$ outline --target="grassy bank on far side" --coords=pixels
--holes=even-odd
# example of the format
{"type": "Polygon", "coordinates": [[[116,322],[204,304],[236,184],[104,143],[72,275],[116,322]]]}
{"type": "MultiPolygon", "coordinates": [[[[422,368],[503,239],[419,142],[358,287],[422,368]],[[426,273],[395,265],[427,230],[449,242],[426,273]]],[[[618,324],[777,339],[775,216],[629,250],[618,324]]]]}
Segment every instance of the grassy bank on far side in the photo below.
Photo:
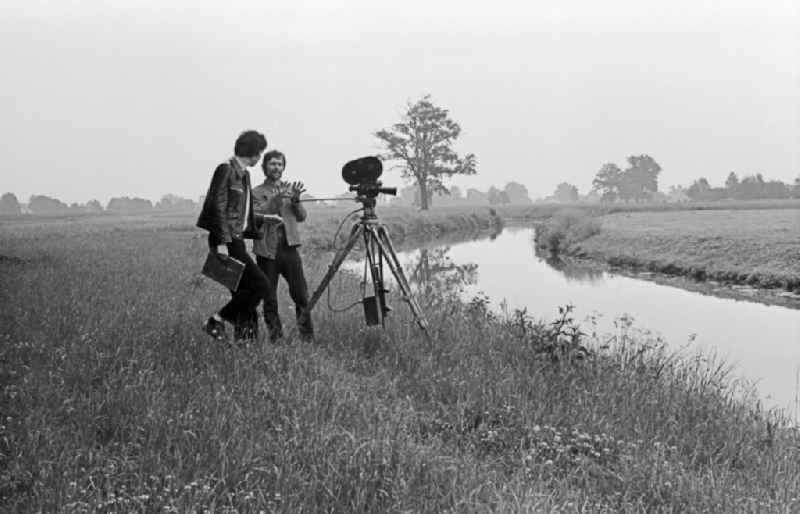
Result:
{"type": "MultiPolygon", "coordinates": [[[[385,225],[394,243],[400,245],[409,238],[422,239],[432,239],[456,232],[470,232],[502,228],[503,221],[493,208],[476,206],[438,207],[424,212],[411,207],[387,207],[377,206],[376,213],[379,221],[385,225]]],[[[359,209],[361,205],[354,203],[346,206],[328,207],[308,207],[308,220],[302,227],[304,240],[311,247],[318,249],[329,249],[333,247],[333,235],[347,214],[359,209]]],[[[361,213],[356,211],[352,216],[346,219],[340,231],[337,244],[346,238],[353,224],[359,220],[361,213]]]]}
{"type": "Polygon", "coordinates": [[[680,202],[667,203],[662,202],[624,203],[584,203],[580,202],[571,204],[557,203],[515,204],[494,206],[501,216],[510,219],[526,221],[540,221],[552,217],[555,213],[565,210],[578,211],[592,217],[596,217],[618,213],[665,212],[721,210],[725,211],[738,210],[800,210],[800,198],[790,199],[721,200],[714,201],[680,202]]]}
{"type": "MultiPolygon", "coordinates": [[[[429,341],[417,330],[401,300],[391,298],[395,308],[386,331],[366,327],[359,309],[335,314],[319,306],[314,313],[319,343],[273,346],[263,340],[245,349],[212,343],[199,329],[200,321],[228,298],[230,293],[198,275],[206,244],[198,232],[179,228],[126,227],[104,231],[0,231],[0,246],[8,258],[0,261],[0,406],[0,510],[58,512],[486,512],[689,512],[794,511],[800,508],[800,437],[751,399],[740,397],[728,382],[725,367],[707,359],[679,359],[621,322],[619,332],[594,354],[582,347],[589,343],[565,310],[553,305],[553,320],[536,321],[519,312],[501,316],[488,311],[482,298],[462,304],[448,288],[432,289],[420,300],[433,330],[429,341]]],[[[358,297],[357,279],[341,275],[333,301],[338,305],[358,297]]],[[[328,263],[307,259],[309,283],[317,284],[328,263]]],[[[280,304],[288,327],[294,326],[284,286],[280,304]]]]}
{"type": "MultiPolygon", "coordinates": [[[[690,277],[699,280],[710,280],[761,287],[781,288],[800,292],[800,269],[797,264],[800,253],[800,210],[788,209],[741,209],[737,210],[705,210],[650,212],[622,212],[593,217],[584,214],[585,223],[592,223],[593,230],[573,236],[560,250],[564,254],[587,258],[630,269],[651,271],[690,277]]],[[[559,216],[555,216],[545,227],[553,225],[559,216]]]]}

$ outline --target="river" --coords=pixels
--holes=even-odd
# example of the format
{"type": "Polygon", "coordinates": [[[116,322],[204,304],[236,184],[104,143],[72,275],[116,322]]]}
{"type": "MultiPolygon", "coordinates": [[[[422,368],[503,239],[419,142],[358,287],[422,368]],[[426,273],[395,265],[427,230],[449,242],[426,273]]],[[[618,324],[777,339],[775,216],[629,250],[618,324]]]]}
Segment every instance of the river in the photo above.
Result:
{"type": "MultiPolygon", "coordinates": [[[[435,243],[399,252],[399,257],[412,282],[426,276],[435,283],[457,287],[462,298],[467,301],[479,294],[487,296],[494,310],[526,309],[531,316],[548,321],[556,318],[559,306],[573,305],[575,320],[580,321],[585,331],[613,335],[621,318],[632,320],[633,329],[645,332],[644,337],[661,337],[669,348],[691,357],[696,354],[711,355],[733,366],[732,377],[752,385],[765,408],[783,408],[797,420],[800,413],[799,387],[800,375],[800,311],[790,308],[715,296],[589,267],[558,264],[537,256],[533,243],[534,229],[529,227],[507,227],[498,235],[454,243],[435,243]]],[[[360,263],[350,262],[344,266],[351,269],[359,269],[360,263]]]]}

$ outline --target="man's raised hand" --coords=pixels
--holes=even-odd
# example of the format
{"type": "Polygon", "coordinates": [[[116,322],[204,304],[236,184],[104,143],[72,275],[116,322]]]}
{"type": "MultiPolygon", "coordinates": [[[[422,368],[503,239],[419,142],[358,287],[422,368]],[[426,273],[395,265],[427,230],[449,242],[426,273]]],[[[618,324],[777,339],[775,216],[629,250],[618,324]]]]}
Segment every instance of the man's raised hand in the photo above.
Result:
{"type": "Polygon", "coordinates": [[[301,196],[306,190],[304,185],[301,181],[297,181],[290,184],[290,197],[293,202],[299,202],[301,196]]]}

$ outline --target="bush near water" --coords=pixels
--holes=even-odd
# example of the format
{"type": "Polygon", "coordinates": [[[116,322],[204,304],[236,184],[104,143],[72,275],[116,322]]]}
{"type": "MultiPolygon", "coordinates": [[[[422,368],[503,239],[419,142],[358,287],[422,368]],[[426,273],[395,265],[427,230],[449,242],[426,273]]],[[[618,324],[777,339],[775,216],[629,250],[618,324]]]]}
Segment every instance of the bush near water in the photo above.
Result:
{"type": "Polygon", "coordinates": [[[587,212],[575,209],[565,209],[557,211],[547,220],[536,228],[535,241],[538,246],[556,254],[562,251],[566,251],[578,242],[588,238],[600,232],[600,223],[587,212]]]}

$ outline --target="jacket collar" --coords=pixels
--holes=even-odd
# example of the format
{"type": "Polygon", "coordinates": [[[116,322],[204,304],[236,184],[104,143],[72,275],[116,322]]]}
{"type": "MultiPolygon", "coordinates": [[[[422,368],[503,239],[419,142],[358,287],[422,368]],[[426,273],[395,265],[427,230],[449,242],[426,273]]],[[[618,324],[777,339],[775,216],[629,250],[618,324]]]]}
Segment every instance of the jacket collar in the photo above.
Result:
{"type": "Polygon", "coordinates": [[[235,156],[230,158],[229,163],[235,174],[237,179],[241,179],[247,175],[247,171],[237,158],[235,156]]]}

